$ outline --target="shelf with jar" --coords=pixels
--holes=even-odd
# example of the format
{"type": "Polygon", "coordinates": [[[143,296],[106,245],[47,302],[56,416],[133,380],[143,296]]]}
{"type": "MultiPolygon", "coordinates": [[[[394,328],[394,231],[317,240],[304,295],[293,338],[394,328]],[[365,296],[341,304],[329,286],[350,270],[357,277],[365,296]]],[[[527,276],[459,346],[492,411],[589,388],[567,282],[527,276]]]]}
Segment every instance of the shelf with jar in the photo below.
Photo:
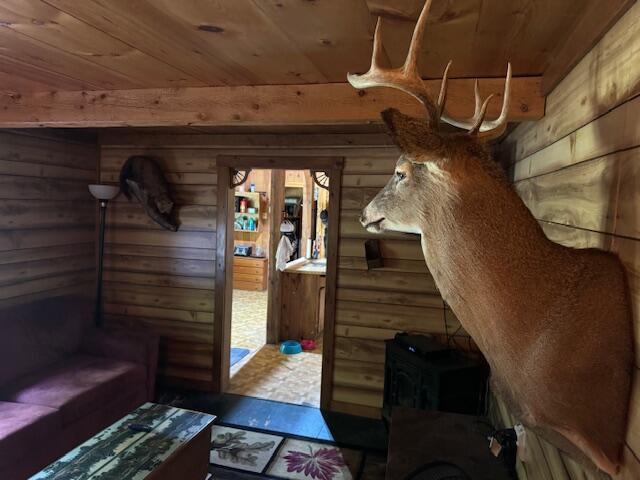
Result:
{"type": "Polygon", "coordinates": [[[260,233],[260,218],[261,192],[235,192],[235,196],[234,231],[239,232],[260,233]]]}

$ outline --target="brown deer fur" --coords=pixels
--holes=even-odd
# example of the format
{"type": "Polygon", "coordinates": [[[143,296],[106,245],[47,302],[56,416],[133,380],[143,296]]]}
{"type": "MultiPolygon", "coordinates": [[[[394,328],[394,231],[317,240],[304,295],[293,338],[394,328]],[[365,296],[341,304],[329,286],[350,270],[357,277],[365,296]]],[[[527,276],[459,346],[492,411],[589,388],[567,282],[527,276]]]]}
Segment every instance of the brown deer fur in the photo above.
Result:
{"type": "Polygon", "coordinates": [[[571,249],[548,240],[537,222],[505,178],[501,169],[491,158],[486,148],[473,135],[440,133],[426,121],[408,117],[395,110],[386,110],[383,118],[402,153],[393,177],[364,210],[360,221],[369,231],[392,230],[420,233],[426,262],[442,295],[487,359],[497,391],[525,424],[533,428],[561,448],[575,447],[605,472],[612,474],[618,470],[625,433],[633,357],[631,312],[624,269],[615,255],[594,249],[571,249]]]}

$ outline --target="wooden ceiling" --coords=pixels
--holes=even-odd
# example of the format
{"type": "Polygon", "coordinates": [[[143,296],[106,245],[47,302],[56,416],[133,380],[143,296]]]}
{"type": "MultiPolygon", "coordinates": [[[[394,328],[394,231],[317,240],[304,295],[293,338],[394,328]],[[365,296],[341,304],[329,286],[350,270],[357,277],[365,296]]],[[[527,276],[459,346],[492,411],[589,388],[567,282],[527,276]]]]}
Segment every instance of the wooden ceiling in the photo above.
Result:
{"type": "MultiPolygon", "coordinates": [[[[104,90],[194,86],[298,84],[344,82],[347,72],[361,72],[368,69],[376,14],[385,16],[383,36],[388,61],[394,66],[402,63],[413,27],[424,0],[1,0],[0,12],[0,90],[23,93],[54,90],[104,90]]],[[[577,26],[585,23],[584,15],[598,16],[597,0],[434,0],[421,59],[421,71],[425,77],[439,77],[446,62],[453,58],[452,78],[504,76],[507,60],[512,62],[515,76],[542,75],[577,26]]],[[[616,5],[629,2],[611,0],[616,5]]]]}

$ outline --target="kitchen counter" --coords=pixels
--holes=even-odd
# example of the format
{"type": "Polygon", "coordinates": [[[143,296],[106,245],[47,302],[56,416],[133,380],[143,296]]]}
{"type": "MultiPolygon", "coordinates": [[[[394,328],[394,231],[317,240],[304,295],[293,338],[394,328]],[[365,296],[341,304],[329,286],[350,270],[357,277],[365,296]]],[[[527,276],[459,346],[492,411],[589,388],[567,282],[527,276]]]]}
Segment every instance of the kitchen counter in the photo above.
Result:
{"type": "Polygon", "coordinates": [[[317,275],[326,275],[326,258],[320,259],[312,259],[300,258],[287,263],[283,271],[286,273],[295,273],[317,275]]]}
{"type": "Polygon", "coordinates": [[[279,325],[279,340],[318,339],[323,332],[324,322],[326,274],[326,259],[311,259],[301,258],[288,263],[281,275],[281,315],[279,325]]]}

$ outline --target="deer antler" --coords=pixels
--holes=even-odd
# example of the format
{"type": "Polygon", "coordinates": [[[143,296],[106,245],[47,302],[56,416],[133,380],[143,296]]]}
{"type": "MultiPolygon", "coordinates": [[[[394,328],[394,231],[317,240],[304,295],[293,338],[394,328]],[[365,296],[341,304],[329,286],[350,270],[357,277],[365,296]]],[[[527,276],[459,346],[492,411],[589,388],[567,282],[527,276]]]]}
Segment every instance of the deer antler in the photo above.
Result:
{"type": "Polygon", "coordinates": [[[440,107],[435,105],[429,97],[423,81],[418,72],[417,64],[419,47],[425,30],[426,22],[432,0],[427,0],[421,13],[415,28],[404,65],[395,69],[385,69],[380,66],[382,55],[382,43],[381,34],[382,18],[378,16],[374,37],[373,52],[371,66],[368,72],[362,75],[348,74],[347,79],[352,86],[358,89],[383,86],[394,88],[405,92],[419,100],[425,107],[432,125],[438,125],[440,107]]]}
{"type": "Polygon", "coordinates": [[[407,93],[420,101],[426,109],[431,127],[436,127],[440,120],[459,128],[467,129],[470,135],[497,130],[501,133],[506,127],[506,122],[509,106],[511,71],[510,62],[508,66],[501,113],[495,120],[485,121],[484,118],[489,101],[493,98],[493,94],[487,97],[483,102],[480,98],[477,79],[475,85],[475,111],[473,116],[467,119],[457,120],[444,113],[448,72],[452,62],[448,63],[444,71],[437,103],[432,101],[421,77],[418,72],[418,52],[426,27],[426,20],[433,0],[426,0],[413,33],[406,59],[402,67],[393,69],[385,69],[380,66],[382,55],[382,43],[380,31],[382,24],[382,18],[378,17],[375,32],[371,66],[368,72],[362,75],[348,74],[347,79],[352,86],[358,89],[383,86],[398,89],[407,93]]]}
{"type": "Polygon", "coordinates": [[[510,103],[510,87],[512,72],[511,63],[508,64],[504,90],[502,107],[500,115],[496,119],[484,121],[484,118],[489,101],[493,98],[495,94],[490,94],[483,102],[479,96],[478,80],[476,78],[474,87],[475,107],[474,115],[467,119],[461,120],[457,120],[445,114],[441,114],[441,119],[445,122],[459,128],[467,129],[470,134],[474,135],[495,130],[502,132],[505,127],[510,103]]]}

